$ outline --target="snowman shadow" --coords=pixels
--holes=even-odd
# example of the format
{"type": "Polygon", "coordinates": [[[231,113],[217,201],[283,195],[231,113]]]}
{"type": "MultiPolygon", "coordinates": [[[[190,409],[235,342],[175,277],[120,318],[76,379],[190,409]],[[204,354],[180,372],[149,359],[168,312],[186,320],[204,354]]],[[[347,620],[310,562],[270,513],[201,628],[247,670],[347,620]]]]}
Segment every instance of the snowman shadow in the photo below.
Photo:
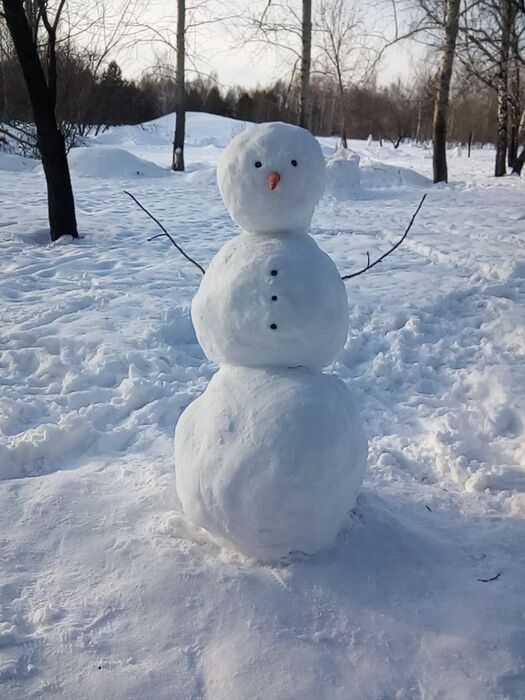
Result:
{"type": "Polygon", "coordinates": [[[491,526],[480,517],[455,512],[453,517],[462,519],[469,542],[453,536],[462,525],[456,521],[449,530],[450,512],[429,512],[420,501],[398,490],[384,491],[380,497],[371,487],[364,488],[334,546],[307,557],[294,554],[276,563],[262,563],[207,545],[193,548],[191,558],[200,548],[203,560],[196,568],[203,571],[207,584],[214,592],[206,641],[199,651],[200,667],[206,679],[213,681],[216,697],[249,697],[282,698],[274,690],[286,679],[301,679],[293,697],[326,697],[326,687],[345,688],[345,698],[390,697],[379,692],[364,696],[353,683],[375,668],[379,685],[387,676],[399,689],[398,697],[420,698],[410,692],[415,677],[422,679],[426,670],[442,668],[450,652],[461,648],[465,656],[455,657],[451,668],[460,673],[469,668],[473,655],[484,654],[492,662],[498,651],[483,630],[496,627],[506,634],[497,617],[506,601],[498,601],[498,582],[489,585],[479,581],[494,564],[468,552],[479,529],[486,534],[491,526]],[[261,683],[268,684],[268,693],[263,696],[256,694],[261,683]]]}

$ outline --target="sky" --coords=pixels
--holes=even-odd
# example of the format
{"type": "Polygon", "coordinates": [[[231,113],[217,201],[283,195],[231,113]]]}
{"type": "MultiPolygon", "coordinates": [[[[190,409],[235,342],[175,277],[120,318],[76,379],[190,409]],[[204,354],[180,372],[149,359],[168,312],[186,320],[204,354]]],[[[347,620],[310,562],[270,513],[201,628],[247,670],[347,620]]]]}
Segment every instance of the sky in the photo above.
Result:
{"type": "MultiPolygon", "coordinates": [[[[224,88],[236,85],[252,88],[258,85],[268,85],[279,79],[289,79],[296,59],[293,50],[264,45],[261,41],[246,41],[248,33],[243,20],[234,16],[249,5],[249,12],[254,16],[260,16],[268,0],[254,0],[249,3],[224,2],[220,0],[208,0],[205,7],[188,13],[188,23],[199,25],[189,27],[187,39],[190,75],[193,68],[203,75],[213,74],[224,88]],[[212,21],[218,17],[227,18],[222,21],[212,21]]],[[[157,59],[174,65],[175,53],[161,40],[146,31],[141,40],[120,48],[117,59],[128,77],[136,77],[153,65],[157,59]]],[[[364,41],[368,47],[378,47],[382,42],[373,35],[387,34],[392,24],[390,12],[391,4],[379,1],[375,4],[353,3],[349,0],[347,6],[352,12],[352,5],[356,5],[361,27],[355,41],[364,41]]],[[[416,57],[421,53],[414,45],[405,43],[397,45],[388,50],[378,67],[377,74],[379,83],[390,83],[398,78],[409,80],[416,57]]],[[[175,12],[175,2],[168,4],[154,1],[137,11],[138,22],[152,26],[155,31],[175,44],[176,16],[166,12],[167,6],[170,13],[175,12]]],[[[299,49],[299,40],[292,32],[279,36],[279,41],[293,48],[299,49]]],[[[300,0],[290,0],[291,6],[300,12],[300,0]]],[[[360,76],[350,69],[348,77],[360,76]]],[[[314,11],[318,3],[314,2],[314,11]]]]}

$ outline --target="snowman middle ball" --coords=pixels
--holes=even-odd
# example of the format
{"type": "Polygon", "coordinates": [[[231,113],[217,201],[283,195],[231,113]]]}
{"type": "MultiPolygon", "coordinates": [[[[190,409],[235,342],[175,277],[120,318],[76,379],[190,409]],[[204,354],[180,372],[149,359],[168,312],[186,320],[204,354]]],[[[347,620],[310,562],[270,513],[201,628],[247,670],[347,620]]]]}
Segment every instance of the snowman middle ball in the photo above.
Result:
{"type": "Polygon", "coordinates": [[[243,233],[226,244],[213,259],[192,302],[192,318],[198,340],[208,358],[219,364],[231,364],[249,367],[272,366],[322,368],[334,361],[343,348],[348,332],[348,316],[346,290],[333,262],[308,234],[291,234],[285,237],[243,233]]]}

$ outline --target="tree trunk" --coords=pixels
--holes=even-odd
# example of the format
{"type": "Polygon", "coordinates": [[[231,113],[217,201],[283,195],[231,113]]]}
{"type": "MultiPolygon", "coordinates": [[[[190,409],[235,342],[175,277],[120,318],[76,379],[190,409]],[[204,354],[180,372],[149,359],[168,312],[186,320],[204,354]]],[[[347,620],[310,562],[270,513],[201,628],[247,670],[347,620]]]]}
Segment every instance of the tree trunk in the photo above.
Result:
{"type": "Polygon", "coordinates": [[[497,112],[497,133],[496,150],[495,177],[505,176],[506,172],[506,159],[508,140],[509,97],[508,86],[509,60],[512,22],[512,13],[511,6],[512,0],[500,0],[501,35],[498,61],[497,94],[498,107],[497,112]]]}
{"type": "Polygon", "coordinates": [[[311,35],[312,31],[311,8],[311,0],[303,0],[302,7],[302,46],[301,69],[300,106],[300,126],[309,129],[311,125],[311,100],[310,81],[311,59],[311,35]]]}
{"type": "Polygon", "coordinates": [[[78,237],[74,200],[63,135],[57,125],[54,109],[54,99],[46,80],[23,5],[22,0],[3,0],[3,5],[6,23],[14,44],[27,88],[37,131],[37,142],[40,153],[47,186],[48,200],[48,214],[51,238],[53,242],[63,235],[71,235],[74,239],[78,237]]]}
{"type": "Polygon", "coordinates": [[[418,102],[417,124],[416,129],[416,141],[417,143],[421,143],[422,139],[421,140],[422,118],[422,102],[420,99],[418,102]]]}
{"type": "Polygon", "coordinates": [[[176,124],[173,147],[172,170],[177,171],[184,171],[185,167],[184,162],[185,120],[186,115],[185,102],[185,4],[185,0],[177,0],[177,35],[176,39],[177,51],[176,74],[176,124]]]}
{"type": "Polygon", "coordinates": [[[345,95],[343,87],[341,85],[340,92],[340,118],[341,140],[341,145],[343,149],[348,149],[347,134],[346,118],[345,101],[345,95]]]}
{"type": "Polygon", "coordinates": [[[521,151],[519,155],[516,159],[513,167],[512,174],[521,175],[522,170],[525,163],[525,145],[521,151]]]}
{"type": "Polygon", "coordinates": [[[459,22],[460,0],[447,0],[447,14],[445,30],[445,44],[439,76],[439,84],[435,102],[433,125],[433,183],[448,181],[447,161],[446,157],[448,112],[450,88],[459,22]]]}
{"type": "Polygon", "coordinates": [[[508,167],[513,168],[518,155],[520,120],[520,72],[518,48],[515,27],[513,27],[512,36],[512,43],[510,59],[509,84],[509,125],[508,148],[508,167]]]}

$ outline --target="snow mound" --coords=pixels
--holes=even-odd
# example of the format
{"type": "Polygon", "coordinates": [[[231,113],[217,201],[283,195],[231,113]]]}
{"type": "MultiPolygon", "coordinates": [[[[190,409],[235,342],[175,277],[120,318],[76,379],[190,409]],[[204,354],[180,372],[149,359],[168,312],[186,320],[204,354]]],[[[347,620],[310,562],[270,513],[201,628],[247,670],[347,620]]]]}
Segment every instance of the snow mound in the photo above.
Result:
{"type": "Polygon", "coordinates": [[[345,199],[352,195],[360,186],[361,181],[360,156],[355,152],[343,149],[340,149],[326,161],[326,192],[338,199],[345,199]]]}
{"type": "Polygon", "coordinates": [[[335,154],[328,158],[326,164],[326,190],[328,194],[339,200],[351,199],[355,197],[362,188],[367,189],[415,186],[423,187],[432,183],[429,179],[412,169],[400,166],[387,164],[382,162],[368,162],[361,166],[361,157],[353,151],[346,149],[338,149],[335,154]]]}
{"type": "Polygon", "coordinates": [[[216,185],[216,167],[211,167],[201,166],[187,173],[185,178],[187,183],[192,185],[201,186],[199,185],[205,186],[216,185]]]}
{"type": "Polygon", "coordinates": [[[106,130],[92,139],[92,143],[96,143],[97,145],[114,146],[128,144],[145,146],[170,145],[172,141],[172,137],[167,129],[160,125],[152,123],[143,125],[128,125],[111,127],[106,130]]]}
{"type": "Polygon", "coordinates": [[[385,164],[385,163],[378,162],[363,165],[360,171],[361,175],[361,183],[364,187],[371,188],[382,188],[402,186],[419,186],[423,187],[431,184],[431,180],[419,173],[409,168],[385,164]]]}
{"type": "Polygon", "coordinates": [[[38,165],[38,161],[28,158],[0,151],[0,170],[14,172],[26,172],[34,169],[38,165]]]}
{"type": "MultiPolygon", "coordinates": [[[[173,112],[151,121],[142,124],[114,126],[108,128],[103,132],[91,138],[91,143],[106,146],[171,146],[176,122],[176,116],[173,112]]],[[[245,129],[246,123],[238,120],[205,113],[188,112],[186,124],[186,147],[201,148],[212,147],[217,149],[226,147],[233,137],[245,129]]]]}
{"type": "Polygon", "coordinates": [[[142,159],[123,149],[113,148],[101,148],[79,147],[71,150],[68,157],[71,173],[78,176],[112,178],[121,178],[125,179],[141,177],[150,178],[166,177],[171,173],[150,161],[142,159]]]}

